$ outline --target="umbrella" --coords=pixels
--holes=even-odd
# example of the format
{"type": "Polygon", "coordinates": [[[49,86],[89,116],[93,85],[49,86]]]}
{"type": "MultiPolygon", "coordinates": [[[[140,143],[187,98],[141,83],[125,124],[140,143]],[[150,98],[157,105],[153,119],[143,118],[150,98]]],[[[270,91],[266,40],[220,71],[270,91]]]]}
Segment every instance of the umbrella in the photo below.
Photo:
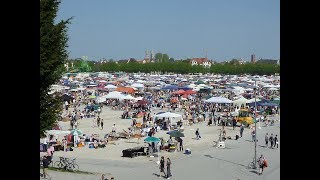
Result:
{"type": "Polygon", "coordinates": [[[174,131],[170,131],[165,134],[168,134],[173,137],[185,137],[183,133],[177,130],[172,130],[174,131]]]}
{"type": "Polygon", "coordinates": [[[155,137],[150,137],[150,136],[146,138],[145,137],[144,141],[149,143],[152,142],[160,142],[160,139],[155,137]]]}
{"type": "Polygon", "coordinates": [[[77,129],[74,129],[69,133],[76,136],[83,134],[81,130],[77,129]]]}

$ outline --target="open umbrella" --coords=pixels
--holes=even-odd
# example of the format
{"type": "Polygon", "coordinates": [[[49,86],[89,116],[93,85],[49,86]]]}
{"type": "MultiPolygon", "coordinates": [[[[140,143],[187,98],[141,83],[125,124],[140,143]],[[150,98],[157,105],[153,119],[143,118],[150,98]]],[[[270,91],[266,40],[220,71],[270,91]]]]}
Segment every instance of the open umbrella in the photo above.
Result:
{"type": "Polygon", "coordinates": [[[159,138],[148,136],[150,137],[145,138],[144,141],[145,142],[151,143],[152,142],[160,142],[160,139],[159,138]]]}
{"type": "Polygon", "coordinates": [[[174,131],[170,131],[165,134],[168,134],[173,137],[185,137],[183,133],[177,130],[172,130],[174,131]]]}
{"type": "Polygon", "coordinates": [[[77,129],[74,129],[69,133],[76,136],[81,135],[83,134],[81,130],[77,129]]]}

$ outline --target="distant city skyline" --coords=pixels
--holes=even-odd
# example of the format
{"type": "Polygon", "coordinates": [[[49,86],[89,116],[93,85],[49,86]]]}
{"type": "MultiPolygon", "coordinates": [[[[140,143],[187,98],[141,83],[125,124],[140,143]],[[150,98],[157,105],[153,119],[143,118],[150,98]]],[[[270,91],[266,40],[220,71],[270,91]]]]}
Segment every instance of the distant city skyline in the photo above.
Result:
{"type": "Polygon", "coordinates": [[[117,60],[133,58],[138,60],[144,58],[146,50],[167,54],[174,59],[180,59],[204,57],[219,62],[235,58],[250,61],[252,53],[256,59],[280,59],[280,0],[263,0],[259,1],[253,0],[231,1],[209,0],[194,1],[192,0],[163,0],[159,1],[145,0],[141,0],[131,1],[127,0],[117,1],[94,1],[94,2],[70,0],[62,0],[58,12],[56,21],[64,20],[73,17],[67,33],[69,37],[68,47],[69,57],[73,59],[88,56],[89,60],[112,59],[117,60]]]}

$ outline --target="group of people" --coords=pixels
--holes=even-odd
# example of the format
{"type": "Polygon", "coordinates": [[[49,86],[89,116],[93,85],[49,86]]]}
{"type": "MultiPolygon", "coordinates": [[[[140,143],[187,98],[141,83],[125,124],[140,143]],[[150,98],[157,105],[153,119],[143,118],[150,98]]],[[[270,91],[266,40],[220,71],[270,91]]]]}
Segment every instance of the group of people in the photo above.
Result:
{"type": "Polygon", "coordinates": [[[273,133],[271,133],[270,137],[267,132],[266,134],[265,137],[265,147],[268,147],[268,143],[270,142],[270,147],[268,148],[272,148],[272,149],[276,147],[278,148],[279,144],[279,141],[277,135],[273,136],[273,133]]]}
{"type": "Polygon", "coordinates": [[[168,179],[170,179],[171,175],[172,177],[171,170],[171,161],[169,157],[167,159],[165,163],[165,159],[164,156],[162,156],[160,162],[160,167],[159,165],[160,172],[159,176],[160,178],[162,173],[164,176],[165,177],[168,179]],[[167,168],[166,169],[166,173],[165,170],[165,164],[167,168]]]}

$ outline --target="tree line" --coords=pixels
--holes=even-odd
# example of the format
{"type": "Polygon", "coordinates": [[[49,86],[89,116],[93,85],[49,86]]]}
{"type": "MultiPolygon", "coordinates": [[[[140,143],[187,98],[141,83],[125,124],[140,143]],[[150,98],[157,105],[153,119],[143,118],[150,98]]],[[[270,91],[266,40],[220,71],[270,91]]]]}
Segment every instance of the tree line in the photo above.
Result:
{"type": "MultiPolygon", "coordinates": [[[[200,65],[192,65],[186,61],[167,61],[163,62],[147,63],[143,64],[135,61],[126,63],[118,63],[113,61],[109,62],[102,63],[100,62],[88,61],[88,64],[91,68],[92,72],[119,72],[119,71],[131,73],[141,72],[148,73],[152,72],[173,73],[185,74],[192,73],[205,73],[228,74],[241,74],[264,75],[271,75],[276,73],[280,73],[280,65],[276,64],[250,63],[240,64],[236,64],[231,62],[227,63],[216,63],[207,68],[200,65]]],[[[81,60],[77,60],[73,62],[74,68],[76,69],[81,67],[81,60]]]]}

